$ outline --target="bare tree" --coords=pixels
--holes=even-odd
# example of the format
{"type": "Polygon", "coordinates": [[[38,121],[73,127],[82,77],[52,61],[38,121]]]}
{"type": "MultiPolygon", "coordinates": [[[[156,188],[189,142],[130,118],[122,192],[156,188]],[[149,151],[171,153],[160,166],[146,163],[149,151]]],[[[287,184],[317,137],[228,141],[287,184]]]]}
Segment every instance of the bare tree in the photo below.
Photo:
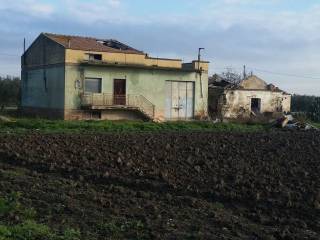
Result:
{"type": "Polygon", "coordinates": [[[231,68],[227,68],[226,71],[221,74],[221,78],[226,81],[229,82],[234,85],[240,85],[238,84],[242,81],[242,77],[241,74],[238,73],[231,68]]]}

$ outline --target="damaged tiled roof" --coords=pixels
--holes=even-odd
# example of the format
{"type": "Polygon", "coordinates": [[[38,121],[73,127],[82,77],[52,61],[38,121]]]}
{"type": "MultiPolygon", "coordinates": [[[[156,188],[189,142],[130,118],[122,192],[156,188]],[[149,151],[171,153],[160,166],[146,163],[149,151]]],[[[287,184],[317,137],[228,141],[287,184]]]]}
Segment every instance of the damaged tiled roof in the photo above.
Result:
{"type": "Polygon", "coordinates": [[[288,93],[280,89],[272,84],[268,84],[263,80],[255,75],[249,76],[238,83],[234,83],[230,82],[227,80],[216,74],[211,77],[211,81],[209,84],[209,88],[219,88],[235,90],[259,91],[260,90],[276,92],[283,92],[284,94],[288,94],[288,93]]]}
{"type": "Polygon", "coordinates": [[[75,36],[63,35],[48,33],[43,33],[45,36],[58,43],[64,47],[68,49],[81,50],[85,51],[108,52],[124,53],[139,54],[144,54],[143,52],[133,48],[116,40],[110,39],[99,39],[88,37],[75,36]]]}

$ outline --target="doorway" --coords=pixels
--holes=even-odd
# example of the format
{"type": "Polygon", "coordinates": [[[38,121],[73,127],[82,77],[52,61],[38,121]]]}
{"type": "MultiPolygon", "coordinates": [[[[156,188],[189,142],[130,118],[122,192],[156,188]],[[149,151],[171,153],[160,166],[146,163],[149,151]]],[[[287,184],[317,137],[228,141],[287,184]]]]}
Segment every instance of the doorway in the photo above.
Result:
{"type": "Polygon", "coordinates": [[[114,79],[114,89],[113,91],[114,105],[126,105],[126,79],[114,79]]]}
{"type": "Polygon", "coordinates": [[[170,120],[186,120],[194,118],[194,82],[171,81],[166,81],[166,118],[170,120]]]}
{"type": "Polygon", "coordinates": [[[259,98],[252,98],[251,101],[251,111],[255,113],[260,113],[261,111],[261,99],[259,98]]]}

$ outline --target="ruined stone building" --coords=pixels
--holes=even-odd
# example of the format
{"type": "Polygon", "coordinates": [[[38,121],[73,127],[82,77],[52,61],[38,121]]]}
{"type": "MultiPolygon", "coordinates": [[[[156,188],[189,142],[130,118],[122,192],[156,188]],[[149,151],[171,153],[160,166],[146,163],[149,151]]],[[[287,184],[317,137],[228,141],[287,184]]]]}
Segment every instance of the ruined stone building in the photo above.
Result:
{"type": "Polygon", "coordinates": [[[113,39],[99,39],[88,37],[71,36],[41,33],[22,56],[22,110],[24,114],[49,118],[67,119],[108,119],[112,120],[129,119],[185,120],[206,117],[207,113],[208,91],[208,69],[209,63],[204,61],[194,61],[190,63],[184,63],[179,59],[154,58],[145,53],[113,39]]]}
{"type": "Polygon", "coordinates": [[[286,112],[290,112],[291,104],[291,95],[283,91],[271,84],[268,84],[264,81],[256,76],[253,75],[243,80],[238,84],[233,84],[224,80],[220,79],[209,84],[209,110],[210,114],[213,118],[245,120],[247,119],[264,117],[265,118],[274,118],[286,112]]]}

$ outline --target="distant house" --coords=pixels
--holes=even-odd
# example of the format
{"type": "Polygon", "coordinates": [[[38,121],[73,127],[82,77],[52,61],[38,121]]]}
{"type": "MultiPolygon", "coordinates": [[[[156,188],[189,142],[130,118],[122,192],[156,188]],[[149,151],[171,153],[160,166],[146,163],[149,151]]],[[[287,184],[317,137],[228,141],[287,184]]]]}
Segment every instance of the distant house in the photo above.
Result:
{"type": "Polygon", "coordinates": [[[253,75],[245,79],[238,84],[233,84],[220,79],[209,84],[209,112],[214,117],[225,119],[234,119],[243,120],[256,117],[274,118],[286,112],[290,112],[291,104],[291,95],[283,91],[271,84],[268,84],[264,81],[256,76],[253,75]]]}
{"type": "Polygon", "coordinates": [[[190,63],[184,63],[179,59],[152,58],[143,52],[115,40],[41,33],[27,50],[22,57],[22,110],[24,114],[49,118],[66,119],[109,119],[113,120],[126,119],[184,120],[205,117],[207,113],[208,81],[208,62],[202,61],[194,61],[190,63]]]}

